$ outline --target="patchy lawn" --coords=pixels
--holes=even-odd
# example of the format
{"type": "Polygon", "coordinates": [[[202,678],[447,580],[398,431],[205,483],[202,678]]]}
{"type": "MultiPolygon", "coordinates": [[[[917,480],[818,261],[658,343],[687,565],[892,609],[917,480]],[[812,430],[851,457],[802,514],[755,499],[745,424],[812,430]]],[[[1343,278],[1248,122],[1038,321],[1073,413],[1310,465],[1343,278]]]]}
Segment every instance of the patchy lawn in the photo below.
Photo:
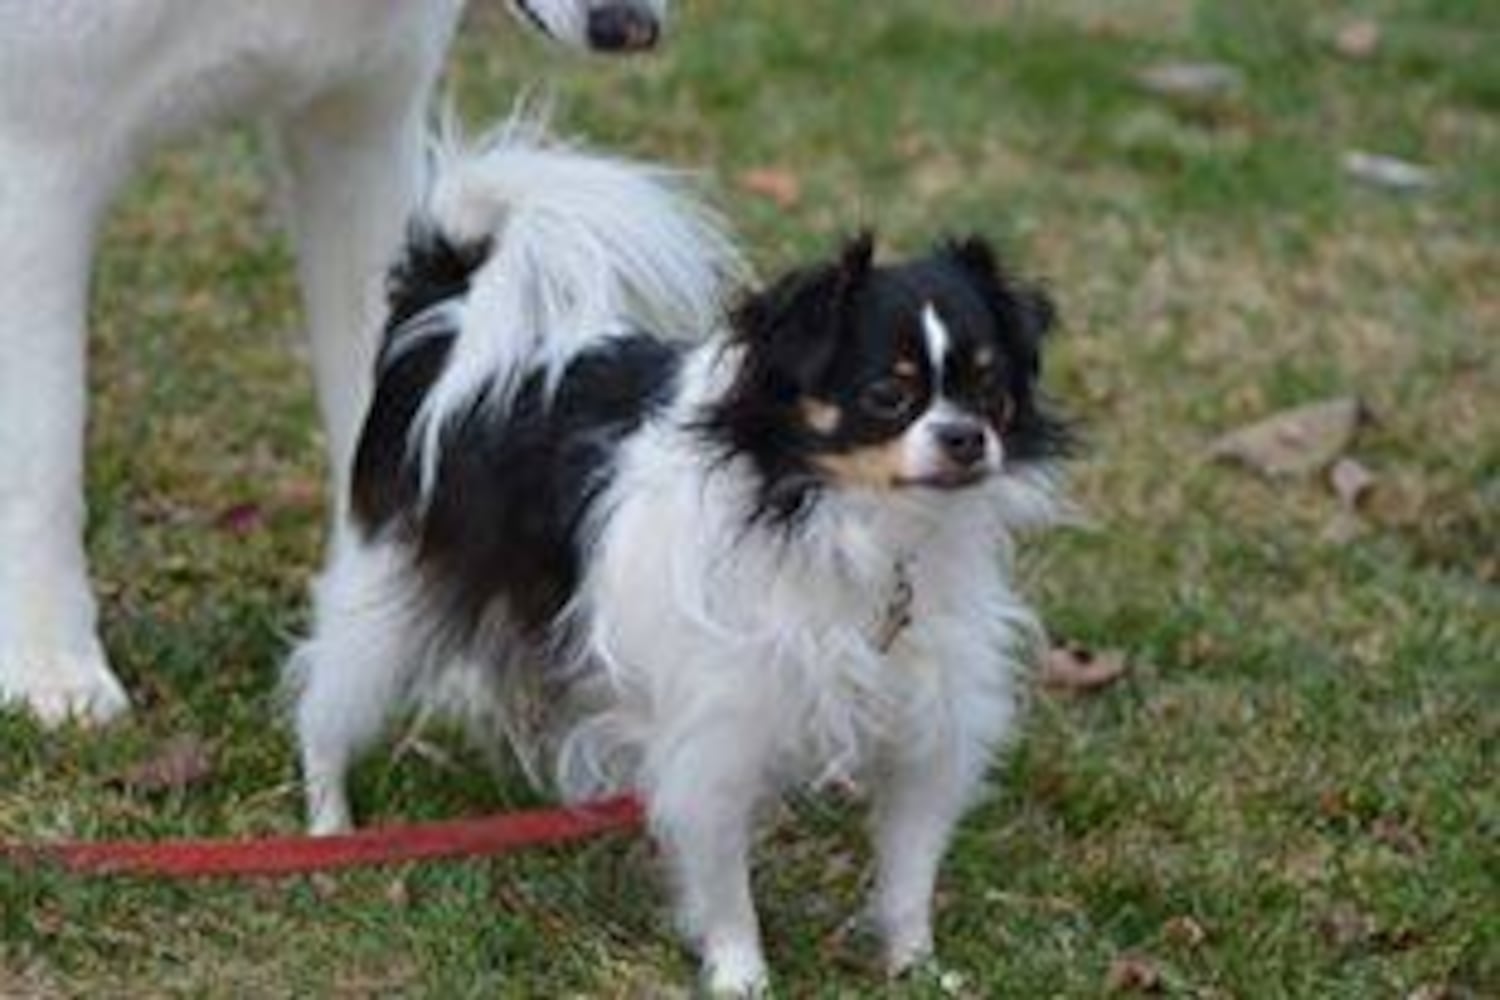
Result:
{"type": "MultiPolygon", "coordinates": [[[[1351,4],[923,0],[689,0],[666,53],[644,62],[597,64],[542,51],[493,9],[475,10],[451,75],[466,116],[492,119],[538,79],[556,89],[563,125],[609,147],[703,168],[766,270],[779,268],[870,222],[899,250],[970,227],[993,234],[1053,285],[1067,319],[1049,379],[1089,430],[1075,490],[1093,523],[1030,543],[1025,574],[1056,634],[1130,656],[1126,679],[1085,697],[1038,696],[1024,744],[996,776],[997,795],[965,824],[943,878],[938,935],[946,974],[894,988],[905,995],[1094,996],[1112,987],[1204,996],[1500,996],[1500,60],[1500,6],[1475,0],[1396,0],[1351,4]],[[1355,394],[1375,416],[1351,447],[1375,485],[1350,516],[1320,474],[1276,481],[1203,459],[1216,436],[1285,407],[1355,394]],[[1178,61],[1229,63],[1239,77],[1215,94],[1162,97],[1136,84],[1141,67],[1178,61]],[[1434,168],[1435,186],[1403,195],[1348,175],[1348,150],[1387,154],[1434,168]],[[1379,27],[1373,46],[1347,28],[1357,9],[1379,27]]],[[[262,159],[250,133],[223,134],[155,160],[109,227],[95,304],[90,509],[108,644],[138,704],[133,720],[102,733],[42,733],[15,714],[0,719],[0,835],[18,838],[249,834],[297,829],[299,812],[290,742],[273,724],[276,664],[303,617],[321,534],[319,450],[290,274],[262,159]],[[209,744],[212,774],[180,790],[133,794],[111,779],[185,730],[209,744]]],[[[0,870],[0,994],[660,996],[690,983],[693,963],[673,944],[649,849],[629,839],[503,860],[264,884],[163,885],[0,870]]],[[[797,805],[766,835],[757,881],[781,995],[854,995],[882,988],[867,942],[844,932],[866,878],[857,809],[825,800],[797,805]]],[[[497,782],[453,740],[435,733],[362,769],[357,800],[373,819],[443,817],[532,801],[514,777],[497,782]]]]}

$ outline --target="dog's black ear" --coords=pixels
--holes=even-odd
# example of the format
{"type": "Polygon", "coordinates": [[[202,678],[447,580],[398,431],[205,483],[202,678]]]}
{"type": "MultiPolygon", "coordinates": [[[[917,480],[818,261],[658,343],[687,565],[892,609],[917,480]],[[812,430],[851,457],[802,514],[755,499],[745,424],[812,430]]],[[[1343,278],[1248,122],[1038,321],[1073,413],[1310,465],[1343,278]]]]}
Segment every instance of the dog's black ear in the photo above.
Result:
{"type": "Polygon", "coordinates": [[[1020,281],[1008,273],[990,243],[981,236],[972,235],[944,244],[937,252],[958,268],[976,287],[994,314],[1002,334],[1011,340],[1034,373],[1039,366],[1041,342],[1057,323],[1057,307],[1043,286],[1020,281]]]}
{"type": "Polygon", "coordinates": [[[838,294],[843,295],[853,294],[865,281],[873,266],[875,238],[871,230],[865,229],[846,241],[840,253],[837,265],[838,271],[838,294]]]}
{"type": "Polygon", "coordinates": [[[849,313],[873,266],[874,236],[866,230],[848,241],[834,261],[795,271],[744,302],[736,311],[733,319],[739,336],[749,347],[755,367],[793,393],[803,393],[813,388],[832,363],[848,320],[849,313]]]}
{"type": "Polygon", "coordinates": [[[980,235],[970,235],[959,239],[952,240],[938,248],[938,253],[945,257],[968,273],[972,279],[985,282],[999,281],[1000,265],[996,254],[989,242],[980,235]]]}

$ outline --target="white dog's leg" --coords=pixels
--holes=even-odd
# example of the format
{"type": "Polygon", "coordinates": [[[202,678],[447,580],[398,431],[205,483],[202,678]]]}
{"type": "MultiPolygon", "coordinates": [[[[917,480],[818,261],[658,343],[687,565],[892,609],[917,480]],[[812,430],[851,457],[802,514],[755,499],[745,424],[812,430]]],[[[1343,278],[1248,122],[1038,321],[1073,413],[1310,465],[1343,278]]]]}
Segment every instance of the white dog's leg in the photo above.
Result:
{"type": "Polygon", "coordinates": [[[752,996],[766,991],[767,973],[750,885],[749,864],[752,811],[761,791],[760,762],[754,748],[756,733],[752,727],[735,727],[730,720],[722,726],[700,726],[700,738],[678,741],[669,761],[652,766],[647,795],[653,829],[661,839],[673,868],[679,892],[678,917],[684,933],[696,944],[702,958],[706,989],[713,996],[752,996]]]}
{"type": "Polygon", "coordinates": [[[113,165],[98,150],[48,149],[8,138],[0,125],[0,457],[0,699],[23,703],[49,724],[69,717],[102,722],[128,709],[127,697],[108,665],[96,632],[96,604],[88,581],[83,539],[85,517],[83,474],[87,294],[97,225],[115,178],[113,165]]]}
{"type": "Polygon", "coordinates": [[[372,384],[372,367],[384,311],[383,284],[421,190],[423,170],[423,115],[444,44],[435,44],[431,58],[418,67],[404,67],[381,79],[379,88],[328,95],[281,123],[280,140],[290,172],[289,210],[297,246],[314,369],[335,498],[330,510],[337,521],[346,505],[349,466],[372,384]]]}
{"type": "Polygon", "coordinates": [[[420,663],[409,643],[407,614],[411,598],[399,588],[404,575],[397,565],[402,555],[387,548],[369,548],[343,535],[335,542],[329,568],[315,586],[315,626],[313,634],[295,649],[288,662],[285,682],[295,699],[294,714],[305,787],[310,832],[316,835],[340,833],[353,827],[346,789],[346,773],[358,756],[379,737],[393,711],[403,703],[420,663]]]}
{"type": "Polygon", "coordinates": [[[919,755],[901,755],[891,761],[875,793],[874,831],[877,869],[871,912],[884,941],[887,967],[894,976],[930,958],[933,950],[931,907],[939,866],[954,827],[969,796],[971,781],[961,774],[952,746],[936,746],[919,755]]]}

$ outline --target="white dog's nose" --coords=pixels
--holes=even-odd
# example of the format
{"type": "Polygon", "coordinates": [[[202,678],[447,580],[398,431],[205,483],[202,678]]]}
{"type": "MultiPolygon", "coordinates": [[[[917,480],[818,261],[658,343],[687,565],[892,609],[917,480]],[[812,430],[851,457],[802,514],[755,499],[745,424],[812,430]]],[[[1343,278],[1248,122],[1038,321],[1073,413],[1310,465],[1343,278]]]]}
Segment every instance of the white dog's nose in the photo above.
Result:
{"type": "Polygon", "coordinates": [[[588,15],[587,32],[589,44],[596,50],[611,52],[628,52],[648,49],[654,46],[660,34],[660,22],[652,11],[636,3],[618,2],[603,4],[591,10],[588,15]]]}

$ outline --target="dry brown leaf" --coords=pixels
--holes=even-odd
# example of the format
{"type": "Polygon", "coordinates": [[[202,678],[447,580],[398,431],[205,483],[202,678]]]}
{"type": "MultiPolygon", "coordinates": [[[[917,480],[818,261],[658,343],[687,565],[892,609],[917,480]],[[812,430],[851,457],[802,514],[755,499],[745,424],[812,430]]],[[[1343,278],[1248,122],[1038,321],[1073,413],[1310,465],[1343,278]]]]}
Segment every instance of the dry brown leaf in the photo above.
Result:
{"type": "Polygon", "coordinates": [[[1335,788],[1326,788],[1318,794],[1317,803],[1317,810],[1320,816],[1327,820],[1340,821],[1347,819],[1352,813],[1349,797],[1344,790],[1335,788]]]}
{"type": "Polygon", "coordinates": [[[1341,504],[1347,510],[1356,510],[1375,485],[1376,476],[1358,460],[1345,456],[1337,459],[1329,469],[1329,482],[1341,504]]]}
{"type": "Polygon", "coordinates": [[[1333,47],[1338,54],[1353,60],[1365,60],[1374,55],[1380,46],[1382,38],[1381,28],[1378,22],[1369,18],[1360,18],[1346,23],[1337,30],[1333,39],[1333,47]]]}
{"type": "Polygon", "coordinates": [[[739,177],[739,185],[748,192],[768,199],[783,209],[789,209],[795,206],[801,199],[802,192],[801,183],[797,175],[785,169],[772,167],[746,169],[739,177]]]}
{"type": "Polygon", "coordinates": [[[1040,683],[1050,690],[1071,693],[1088,693],[1104,688],[1121,678],[1127,671],[1128,665],[1124,654],[1117,650],[1094,651],[1077,644],[1064,644],[1051,647],[1042,658],[1039,674],[1040,683]]]}
{"type": "Polygon", "coordinates": [[[1154,993],[1160,991],[1163,987],[1161,974],[1155,963],[1141,955],[1124,955],[1115,959],[1111,964],[1106,977],[1106,989],[1112,993],[1132,992],[1137,993],[1154,993]]]}
{"type": "Polygon", "coordinates": [[[1182,915],[1169,919],[1163,926],[1163,936],[1168,940],[1183,947],[1195,948],[1207,941],[1207,932],[1197,920],[1187,915],[1182,915]]]}
{"type": "Polygon", "coordinates": [[[200,783],[212,776],[214,770],[208,746],[197,735],[185,734],[170,739],[146,759],[130,766],[110,782],[132,791],[147,793],[179,791],[200,783]]]}
{"type": "Polygon", "coordinates": [[[1339,509],[1321,531],[1321,538],[1326,543],[1338,546],[1348,545],[1365,533],[1366,526],[1359,513],[1360,507],[1375,485],[1375,476],[1363,464],[1346,456],[1336,460],[1328,470],[1328,481],[1339,502],[1339,509]]]}
{"type": "Polygon", "coordinates": [[[1289,409],[1223,436],[1210,446],[1209,456],[1217,460],[1241,464],[1264,475],[1273,477],[1303,475],[1324,468],[1337,459],[1352,442],[1357,431],[1368,419],[1368,412],[1356,397],[1342,397],[1289,409]]]}

